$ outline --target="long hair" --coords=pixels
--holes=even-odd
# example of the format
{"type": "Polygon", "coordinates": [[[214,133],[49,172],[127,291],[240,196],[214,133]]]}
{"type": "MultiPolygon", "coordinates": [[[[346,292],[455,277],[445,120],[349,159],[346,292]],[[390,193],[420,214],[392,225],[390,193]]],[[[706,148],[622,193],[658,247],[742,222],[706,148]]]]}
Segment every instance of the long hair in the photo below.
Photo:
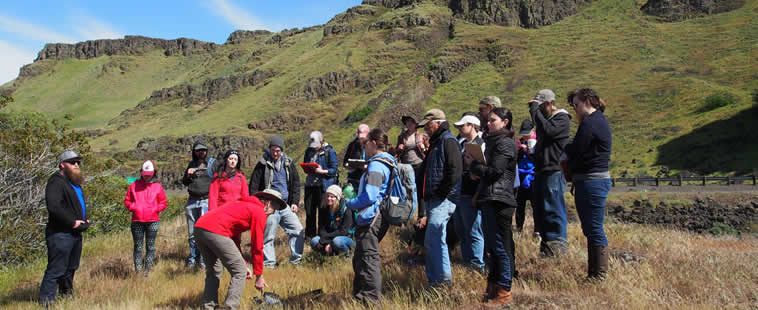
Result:
{"type": "Polygon", "coordinates": [[[508,121],[504,129],[506,130],[506,135],[511,138],[515,135],[512,129],[512,119],[513,119],[511,111],[504,107],[499,107],[492,110],[491,113],[496,115],[502,120],[508,120],[508,121]]]}
{"type": "Polygon", "coordinates": [[[214,179],[223,177],[226,178],[230,178],[234,176],[235,175],[228,175],[226,172],[226,168],[228,163],[227,159],[232,155],[237,155],[238,159],[236,167],[234,167],[236,173],[241,171],[241,165],[242,159],[240,154],[237,150],[231,149],[226,152],[223,157],[223,163],[221,166],[221,171],[219,171],[214,175],[214,179]]]}
{"type": "Polygon", "coordinates": [[[581,102],[588,101],[591,106],[599,111],[604,112],[606,105],[605,101],[599,97],[596,91],[590,88],[582,88],[570,92],[567,97],[569,105],[572,105],[574,97],[578,98],[581,102]]]}

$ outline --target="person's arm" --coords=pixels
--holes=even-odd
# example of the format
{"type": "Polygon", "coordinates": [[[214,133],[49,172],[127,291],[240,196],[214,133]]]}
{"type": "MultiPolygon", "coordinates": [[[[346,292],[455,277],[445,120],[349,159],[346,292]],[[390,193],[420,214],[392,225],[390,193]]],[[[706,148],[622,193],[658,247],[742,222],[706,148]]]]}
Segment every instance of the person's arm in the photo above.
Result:
{"type": "Polygon", "coordinates": [[[221,179],[220,178],[212,181],[209,188],[208,210],[208,211],[212,210],[216,208],[218,203],[219,189],[219,184],[221,179]]]}
{"type": "Polygon", "coordinates": [[[288,199],[288,203],[291,207],[291,205],[298,205],[300,200],[300,189],[301,185],[298,171],[297,170],[297,165],[293,159],[290,166],[290,179],[288,183],[288,193],[289,191],[288,199]]]}
{"type": "Polygon", "coordinates": [[[338,175],[338,162],[336,153],[333,147],[330,147],[328,151],[330,153],[325,157],[327,157],[326,168],[328,177],[334,177],[338,175]]]}
{"type": "Polygon", "coordinates": [[[369,163],[369,166],[366,173],[364,190],[358,194],[358,196],[346,202],[346,206],[351,209],[360,210],[371,206],[381,199],[380,191],[384,182],[384,175],[382,166],[387,167],[383,163],[374,161],[369,163]]]}
{"type": "Polygon", "coordinates": [[[166,209],[167,207],[167,198],[165,194],[165,192],[161,184],[157,184],[159,185],[157,186],[159,190],[157,196],[158,207],[158,211],[159,213],[166,209]]]}
{"type": "Polygon", "coordinates": [[[52,178],[50,182],[47,184],[45,192],[45,199],[48,212],[50,218],[62,223],[67,227],[74,227],[76,224],[76,219],[72,213],[68,212],[63,208],[64,202],[65,189],[64,186],[68,186],[59,178],[52,178]]]}
{"type": "Polygon", "coordinates": [[[265,168],[262,163],[257,163],[250,177],[248,189],[248,193],[251,195],[261,190],[261,184],[263,183],[263,179],[265,168]]]}
{"type": "Polygon", "coordinates": [[[129,187],[127,191],[124,199],[124,203],[126,207],[129,211],[132,211],[133,205],[135,201],[134,200],[134,196],[133,192],[135,185],[136,182],[133,182],[129,187]]]}
{"type": "Polygon", "coordinates": [[[348,159],[349,161],[355,141],[354,139],[353,141],[349,143],[346,151],[343,158],[343,166],[346,167],[348,166],[348,159]]]}
{"type": "Polygon", "coordinates": [[[262,275],[263,269],[263,242],[264,236],[263,236],[266,223],[266,216],[262,208],[255,208],[253,211],[252,217],[250,225],[251,229],[251,257],[253,268],[253,273],[257,276],[262,275]]]}
{"type": "Polygon", "coordinates": [[[570,128],[570,116],[565,113],[560,113],[555,115],[549,119],[544,116],[539,109],[539,105],[535,102],[530,102],[530,113],[535,124],[542,129],[546,136],[554,138],[569,132],[570,128]]]}
{"type": "Polygon", "coordinates": [[[240,194],[240,200],[249,197],[249,193],[247,181],[243,173],[238,172],[237,175],[240,179],[240,190],[239,188],[240,194]]]}
{"type": "Polygon", "coordinates": [[[446,139],[443,144],[446,160],[443,174],[443,178],[441,182],[437,193],[436,193],[439,198],[444,199],[453,189],[460,179],[462,174],[463,166],[460,148],[458,142],[454,139],[446,139]]]}
{"type": "Polygon", "coordinates": [[[184,172],[184,174],[182,180],[182,184],[186,186],[193,182],[192,181],[191,177],[188,174],[188,172],[192,164],[191,162],[190,162],[184,172]]]}
{"type": "Polygon", "coordinates": [[[506,164],[511,160],[515,160],[515,149],[509,149],[508,144],[506,143],[496,143],[495,145],[491,145],[488,147],[497,147],[491,154],[493,155],[488,160],[488,164],[485,165],[478,161],[473,161],[470,170],[472,174],[480,177],[488,183],[491,183],[500,178],[505,171],[506,164]]]}

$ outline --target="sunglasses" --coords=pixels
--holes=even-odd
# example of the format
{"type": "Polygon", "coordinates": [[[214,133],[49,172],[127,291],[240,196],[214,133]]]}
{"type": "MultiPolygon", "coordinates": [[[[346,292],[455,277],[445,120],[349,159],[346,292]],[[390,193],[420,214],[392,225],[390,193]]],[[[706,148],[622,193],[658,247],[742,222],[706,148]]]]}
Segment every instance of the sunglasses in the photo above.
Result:
{"type": "Polygon", "coordinates": [[[76,160],[72,161],[67,161],[65,162],[72,165],[81,166],[81,161],[79,160],[76,160]]]}

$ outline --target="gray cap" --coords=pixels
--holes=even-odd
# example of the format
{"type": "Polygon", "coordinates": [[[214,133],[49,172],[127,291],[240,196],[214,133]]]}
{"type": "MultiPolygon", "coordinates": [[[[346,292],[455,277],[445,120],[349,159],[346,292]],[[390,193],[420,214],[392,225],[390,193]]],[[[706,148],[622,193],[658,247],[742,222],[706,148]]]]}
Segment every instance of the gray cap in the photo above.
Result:
{"type": "Polygon", "coordinates": [[[310,133],[309,147],[314,148],[316,148],[322,145],[323,139],[323,134],[319,131],[314,131],[310,133]]]}
{"type": "Polygon", "coordinates": [[[501,101],[498,97],[494,96],[486,96],[478,103],[481,104],[486,104],[491,105],[494,107],[502,107],[501,101]]]}
{"type": "Polygon", "coordinates": [[[554,102],[556,97],[554,92],[552,90],[548,89],[545,89],[538,91],[534,98],[534,100],[539,102],[541,104],[545,102],[554,102]]]}
{"type": "Polygon", "coordinates": [[[65,150],[60,157],[59,163],[65,162],[74,159],[81,159],[81,156],[75,152],[71,150],[65,150]]]}
{"type": "Polygon", "coordinates": [[[275,135],[270,138],[269,147],[269,148],[275,146],[279,147],[280,149],[284,150],[284,142],[285,144],[284,138],[280,135],[275,135]]]}
{"type": "Polygon", "coordinates": [[[196,143],[196,144],[193,149],[193,151],[202,150],[208,150],[208,147],[202,143],[196,143]]]}

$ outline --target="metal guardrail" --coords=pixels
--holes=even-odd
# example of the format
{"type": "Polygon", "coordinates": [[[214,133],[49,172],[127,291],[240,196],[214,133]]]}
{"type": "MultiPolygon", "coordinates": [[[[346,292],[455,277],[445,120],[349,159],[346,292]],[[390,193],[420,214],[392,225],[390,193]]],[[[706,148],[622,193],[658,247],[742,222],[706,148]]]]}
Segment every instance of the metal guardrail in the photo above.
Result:
{"type": "Polygon", "coordinates": [[[612,178],[612,186],[616,187],[618,183],[625,183],[629,186],[651,185],[660,186],[662,182],[670,182],[670,185],[675,186],[681,186],[686,183],[697,182],[707,187],[708,182],[723,182],[727,185],[732,185],[737,183],[742,184],[747,181],[752,183],[753,187],[758,185],[758,177],[754,175],[755,176],[737,176],[715,177],[708,177],[704,176],[700,177],[647,177],[625,178],[612,178]]]}

